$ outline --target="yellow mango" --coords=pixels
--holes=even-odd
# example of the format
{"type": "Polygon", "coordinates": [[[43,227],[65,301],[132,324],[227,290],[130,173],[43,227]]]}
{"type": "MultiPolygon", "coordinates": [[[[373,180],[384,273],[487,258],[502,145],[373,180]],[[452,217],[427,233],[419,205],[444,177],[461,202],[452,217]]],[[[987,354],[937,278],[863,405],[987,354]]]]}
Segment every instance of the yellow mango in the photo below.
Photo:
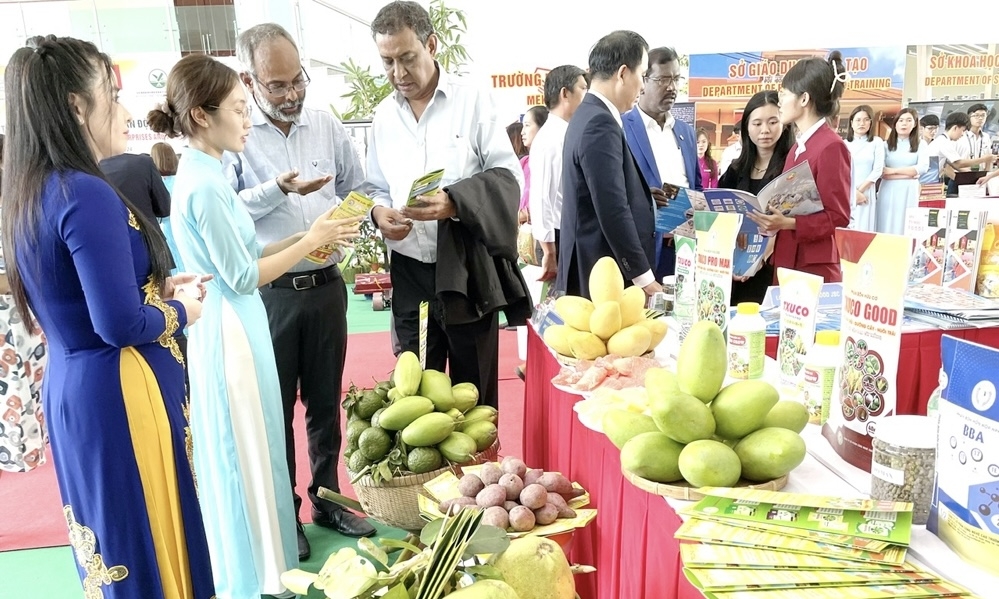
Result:
{"type": "Polygon", "coordinates": [[[620,302],[623,296],[624,288],[623,276],[614,258],[606,256],[597,261],[592,268],[588,279],[590,296],[594,304],[598,304],[608,301],[620,302]]]}
{"type": "Polygon", "coordinates": [[[646,319],[644,317],[636,323],[636,326],[641,326],[649,330],[651,334],[651,338],[649,350],[655,350],[664,339],[668,331],[668,327],[665,321],[657,319],[646,319]]]}
{"type": "Polygon", "coordinates": [[[622,328],[622,313],[618,302],[607,301],[596,306],[590,318],[590,323],[589,330],[603,340],[606,341],[622,328]]]}
{"type": "Polygon", "coordinates": [[[646,294],[642,288],[635,286],[631,286],[624,290],[620,301],[621,321],[621,328],[630,326],[639,322],[645,318],[646,294]]]}
{"type": "Polygon", "coordinates": [[[595,307],[592,301],[582,297],[566,295],[558,298],[553,305],[556,313],[561,316],[565,324],[570,326],[578,331],[589,331],[589,324],[591,315],[595,307]]]}
{"type": "Polygon", "coordinates": [[[569,345],[573,356],[582,360],[594,360],[600,357],[607,355],[607,349],[603,341],[593,333],[587,332],[576,332],[569,336],[569,345]]]}
{"type": "Polygon", "coordinates": [[[544,342],[557,353],[564,356],[573,356],[569,342],[569,338],[578,331],[572,327],[567,325],[550,325],[545,330],[543,337],[544,342]]]}
{"type": "Polygon", "coordinates": [[[651,340],[651,333],[645,327],[634,325],[616,332],[607,342],[607,349],[608,353],[626,357],[640,356],[646,352],[649,348],[651,340]]]}

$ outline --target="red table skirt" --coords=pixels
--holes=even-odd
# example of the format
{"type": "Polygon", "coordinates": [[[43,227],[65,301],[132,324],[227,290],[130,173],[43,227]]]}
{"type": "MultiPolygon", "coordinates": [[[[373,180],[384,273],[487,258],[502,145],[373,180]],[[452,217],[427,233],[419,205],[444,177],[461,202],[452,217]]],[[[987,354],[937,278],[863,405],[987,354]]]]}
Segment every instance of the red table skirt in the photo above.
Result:
{"type": "MultiPolygon", "coordinates": [[[[582,397],[557,390],[549,383],[561,368],[533,328],[529,328],[523,438],[524,459],[528,466],[561,472],[580,484],[591,494],[592,506],[599,511],[595,521],[575,534],[569,556],[571,562],[595,566],[598,572],[576,576],[577,590],[582,599],[699,599],[703,596],[683,577],[678,542],[672,537],[682,521],[664,499],[636,488],[626,481],[620,471],[619,452],[604,435],[589,430],[579,422],[572,405],[582,397]]],[[[898,379],[899,413],[924,413],[928,396],[936,386],[940,361],[940,331],[903,334],[898,379]]],[[[953,336],[999,348],[999,329],[971,329],[947,332],[953,336]]],[[[776,338],[767,338],[767,354],[774,357],[776,350],[776,338]]]]}
{"type": "MultiPolygon", "coordinates": [[[[945,334],[992,347],[999,348],[999,328],[987,328],[944,331],[937,330],[903,334],[900,348],[899,365],[897,380],[897,413],[902,414],[925,414],[927,402],[931,393],[938,386],[938,374],[941,363],[940,344],[942,335],[945,334]]],[[[766,354],[771,357],[776,358],[777,336],[768,336],[766,342],[766,354]]]]}
{"type": "Polygon", "coordinates": [[[663,498],[638,489],[626,481],[620,471],[620,453],[605,436],[588,429],[580,423],[572,405],[582,397],[556,390],[550,383],[561,367],[533,329],[529,328],[523,443],[524,459],[528,466],[561,472],[584,487],[591,494],[592,506],[598,510],[597,518],[587,527],[575,533],[569,557],[571,562],[596,566],[597,572],[576,576],[577,590],[582,599],[663,599],[668,598],[697,599],[703,596],[682,576],[679,552],[679,542],[672,537],[682,521],[663,498]]]}

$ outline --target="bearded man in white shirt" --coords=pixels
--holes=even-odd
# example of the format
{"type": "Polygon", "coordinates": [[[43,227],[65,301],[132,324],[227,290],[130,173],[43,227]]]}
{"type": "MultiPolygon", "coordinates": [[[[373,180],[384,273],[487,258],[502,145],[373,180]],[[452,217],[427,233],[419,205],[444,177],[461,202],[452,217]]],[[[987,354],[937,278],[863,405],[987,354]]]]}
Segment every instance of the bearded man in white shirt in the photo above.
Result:
{"type": "Polygon", "coordinates": [[[449,76],[434,59],[439,44],[426,9],[414,1],[395,1],[381,8],[370,26],[388,78],[395,90],[376,109],[368,155],[368,190],[377,205],[371,211],[371,220],[379,227],[391,251],[392,305],[394,326],[402,351],[419,352],[420,303],[430,304],[426,345],[426,368],[443,371],[447,365],[453,383],[470,382],[478,386],[481,403],[498,406],[498,311],[503,310],[511,327],[525,323],[531,312],[530,295],[516,262],[517,211],[523,187],[523,171],[488,95],[449,76]],[[418,196],[416,206],[408,201],[413,182],[431,171],[445,170],[440,191],[431,196],[418,196]]]}
{"type": "Polygon", "coordinates": [[[544,101],[549,110],[549,117],[532,142],[529,160],[531,176],[529,195],[529,212],[532,216],[532,232],[542,249],[542,275],[539,280],[546,281],[555,279],[557,272],[557,250],[559,241],[562,209],[562,158],[565,134],[568,127],[568,122],[586,94],[588,86],[583,69],[573,65],[562,65],[549,72],[546,77],[544,87],[544,101]]]}

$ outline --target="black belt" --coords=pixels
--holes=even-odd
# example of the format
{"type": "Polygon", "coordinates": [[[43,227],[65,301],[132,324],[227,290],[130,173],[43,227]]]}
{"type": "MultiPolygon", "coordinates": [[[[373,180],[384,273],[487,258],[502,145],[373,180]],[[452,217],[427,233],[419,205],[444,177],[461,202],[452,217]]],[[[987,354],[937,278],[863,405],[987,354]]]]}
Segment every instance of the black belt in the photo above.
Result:
{"type": "Polygon", "coordinates": [[[300,291],[320,287],[335,280],[340,279],[341,275],[336,265],[333,265],[319,270],[303,272],[293,272],[282,275],[270,283],[270,287],[284,288],[288,288],[300,291]]]}

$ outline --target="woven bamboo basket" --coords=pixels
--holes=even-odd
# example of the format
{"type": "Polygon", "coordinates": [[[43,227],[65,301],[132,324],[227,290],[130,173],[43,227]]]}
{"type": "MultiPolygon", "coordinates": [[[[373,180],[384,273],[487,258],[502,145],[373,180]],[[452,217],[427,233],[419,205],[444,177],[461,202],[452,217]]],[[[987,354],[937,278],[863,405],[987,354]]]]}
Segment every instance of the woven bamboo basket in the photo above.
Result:
{"type": "MultiPolygon", "coordinates": [[[[638,488],[653,494],[671,498],[692,501],[703,499],[705,495],[684,481],[671,484],[658,483],[638,476],[622,468],[622,473],[629,482],[638,488]]],[[[778,491],[784,488],[788,481],[788,474],[779,478],[764,482],[755,483],[742,479],[734,486],[771,491],[778,491]]]]}
{"type": "MultiPolygon", "coordinates": [[[[417,533],[422,530],[426,523],[420,514],[418,497],[423,491],[423,485],[449,470],[457,476],[461,476],[460,465],[450,465],[430,472],[394,477],[390,480],[376,483],[370,475],[365,475],[353,483],[353,487],[365,514],[386,525],[417,533]]],[[[473,461],[463,465],[479,464],[488,461],[495,461],[499,450],[498,438],[490,447],[474,456],[473,461]]],[[[356,475],[348,471],[349,475],[353,481],[356,475]]]]}

